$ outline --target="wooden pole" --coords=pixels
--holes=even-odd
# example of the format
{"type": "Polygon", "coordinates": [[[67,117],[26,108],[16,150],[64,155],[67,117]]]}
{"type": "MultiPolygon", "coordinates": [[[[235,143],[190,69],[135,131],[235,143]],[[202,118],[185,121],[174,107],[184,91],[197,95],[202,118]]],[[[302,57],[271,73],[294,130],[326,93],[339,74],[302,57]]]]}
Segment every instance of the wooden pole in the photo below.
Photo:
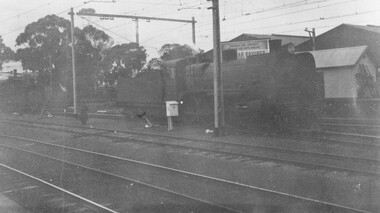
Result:
{"type": "Polygon", "coordinates": [[[221,67],[221,59],[220,36],[220,31],[219,8],[219,0],[212,0],[213,4],[212,8],[213,10],[213,52],[214,74],[214,127],[215,127],[214,131],[214,135],[217,137],[223,135],[224,118],[223,95],[223,91],[221,67]]]}
{"type": "Polygon", "coordinates": [[[74,114],[77,114],[77,92],[76,77],[75,60],[75,51],[74,46],[75,42],[74,35],[74,14],[73,9],[72,7],[70,13],[71,19],[71,45],[72,59],[73,83],[73,90],[74,108],[74,114]]]}
{"type": "Polygon", "coordinates": [[[139,20],[137,17],[135,20],[136,28],[135,32],[136,30],[136,42],[139,47],[139,20]]]}
{"type": "Polygon", "coordinates": [[[196,22],[194,17],[192,17],[192,38],[193,44],[196,44],[195,27],[195,24],[196,22]]]}

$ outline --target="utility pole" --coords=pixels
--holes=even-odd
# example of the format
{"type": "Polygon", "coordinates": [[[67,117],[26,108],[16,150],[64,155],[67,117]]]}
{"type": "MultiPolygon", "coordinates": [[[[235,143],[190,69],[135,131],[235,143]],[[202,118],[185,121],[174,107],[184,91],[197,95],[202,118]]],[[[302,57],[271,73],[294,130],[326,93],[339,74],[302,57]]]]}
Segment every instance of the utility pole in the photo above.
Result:
{"type": "Polygon", "coordinates": [[[136,18],[135,20],[136,28],[136,43],[139,47],[139,24],[138,20],[140,19],[136,18]]]}
{"type": "Polygon", "coordinates": [[[70,13],[71,19],[71,42],[72,62],[73,80],[73,90],[74,108],[74,114],[77,114],[77,102],[76,79],[75,59],[75,54],[74,45],[75,41],[74,36],[74,14],[73,9],[72,7],[70,13]]]}
{"type": "Polygon", "coordinates": [[[194,46],[196,44],[195,29],[195,24],[196,22],[194,17],[192,17],[192,39],[194,46]]]}
{"type": "Polygon", "coordinates": [[[214,135],[217,137],[223,135],[224,119],[223,87],[222,83],[221,62],[220,34],[220,29],[219,6],[219,0],[211,0],[213,4],[212,3],[213,19],[213,52],[214,74],[214,127],[215,127],[214,131],[214,135]]]}
{"type": "Polygon", "coordinates": [[[315,51],[316,49],[315,33],[315,28],[312,28],[312,30],[308,30],[308,28],[305,28],[305,31],[308,32],[310,37],[311,37],[312,41],[312,50],[315,51]]]}
{"type": "Polygon", "coordinates": [[[139,43],[138,20],[141,19],[149,21],[152,20],[162,21],[177,22],[192,23],[192,40],[195,45],[195,24],[196,22],[193,16],[191,20],[176,19],[166,18],[151,17],[143,16],[123,15],[109,14],[104,14],[88,13],[84,13],[78,12],[77,15],[82,16],[94,16],[110,18],[110,17],[115,18],[129,18],[135,21],[136,23],[136,41],[137,45],[139,43]]]}

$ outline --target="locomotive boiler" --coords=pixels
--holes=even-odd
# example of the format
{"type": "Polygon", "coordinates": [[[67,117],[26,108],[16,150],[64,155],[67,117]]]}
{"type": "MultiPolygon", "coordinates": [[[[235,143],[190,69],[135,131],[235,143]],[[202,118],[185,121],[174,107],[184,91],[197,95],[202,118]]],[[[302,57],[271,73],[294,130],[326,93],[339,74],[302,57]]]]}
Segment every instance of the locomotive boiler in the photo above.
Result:
{"type": "MultiPolygon", "coordinates": [[[[234,60],[222,62],[221,68],[224,99],[224,106],[227,122],[234,120],[238,122],[252,120],[274,124],[290,122],[303,125],[313,119],[313,105],[316,99],[317,75],[313,56],[309,53],[292,53],[290,46],[285,46],[280,50],[266,54],[249,56],[244,60],[234,60]]],[[[180,119],[187,123],[202,122],[212,122],[213,114],[213,63],[201,60],[197,57],[165,61],[165,69],[159,71],[142,73],[132,79],[124,79],[118,83],[118,103],[131,109],[135,107],[153,114],[164,114],[165,101],[174,100],[179,101],[180,119]]]]}

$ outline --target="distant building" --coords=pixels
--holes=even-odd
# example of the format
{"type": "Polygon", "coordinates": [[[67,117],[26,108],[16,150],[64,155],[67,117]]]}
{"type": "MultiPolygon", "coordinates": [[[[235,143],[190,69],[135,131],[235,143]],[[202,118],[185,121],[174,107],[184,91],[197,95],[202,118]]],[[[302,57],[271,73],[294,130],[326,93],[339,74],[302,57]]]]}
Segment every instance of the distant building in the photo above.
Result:
{"type": "MultiPolygon", "coordinates": [[[[277,34],[265,35],[267,34],[248,34],[244,33],[228,41],[222,42],[222,61],[236,60],[246,58],[241,55],[243,53],[248,54],[260,54],[267,53],[274,50],[281,48],[285,44],[293,43],[294,45],[298,45],[305,42],[305,41],[310,40],[310,37],[304,36],[285,35],[277,34]],[[235,46],[238,46],[240,42],[243,45],[250,45],[251,49],[255,46],[259,46],[255,50],[251,51],[245,50],[247,51],[236,49],[227,49],[223,47],[229,44],[229,43],[235,46]],[[258,41],[255,45],[253,41],[258,41]],[[266,42],[267,44],[265,47],[263,46],[266,42]]],[[[203,59],[210,61],[214,60],[213,59],[213,48],[203,54],[203,59]]]]}
{"type": "MultiPolygon", "coordinates": [[[[321,50],[339,48],[349,47],[364,46],[368,46],[367,53],[375,65],[377,70],[376,74],[377,82],[380,82],[380,26],[375,26],[369,25],[365,26],[345,24],[342,24],[322,34],[316,36],[315,41],[316,45],[315,46],[316,50],[321,50]]],[[[296,51],[312,51],[312,41],[308,40],[303,43],[296,46],[296,51]]]]}
{"type": "Polygon", "coordinates": [[[376,73],[376,65],[372,60],[368,53],[368,46],[359,46],[354,47],[309,51],[314,57],[316,64],[317,72],[323,72],[324,92],[325,98],[372,98],[376,93],[375,77],[376,73]]]}
{"type": "Polygon", "coordinates": [[[292,43],[296,46],[309,40],[310,40],[310,37],[306,36],[285,35],[281,34],[273,34],[269,35],[265,34],[248,34],[244,33],[237,37],[234,37],[236,38],[230,40],[230,42],[242,41],[253,40],[259,40],[263,39],[276,40],[280,40],[282,45],[290,43],[292,43]]]}
{"type": "Polygon", "coordinates": [[[12,61],[7,61],[2,64],[2,67],[1,72],[9,72],[14,70],[15,68],[19,73],[23,72],[23,69],[21,61],[16,61],[10,60],[12,61]]]}

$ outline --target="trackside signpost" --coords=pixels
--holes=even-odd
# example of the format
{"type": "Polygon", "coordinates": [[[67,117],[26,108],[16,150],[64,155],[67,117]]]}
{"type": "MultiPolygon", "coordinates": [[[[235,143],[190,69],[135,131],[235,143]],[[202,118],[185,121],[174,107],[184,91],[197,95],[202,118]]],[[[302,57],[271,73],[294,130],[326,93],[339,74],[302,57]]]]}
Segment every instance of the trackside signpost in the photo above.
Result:
{"type": "Polygon", "coordinates": [[[166,113],[168,121],[168,131],[169,131],[173,130],[173,126],[172,117],[177,116],[179,115],[178,110],[178,102],[174,101],[166,101],[166,113]]]}

